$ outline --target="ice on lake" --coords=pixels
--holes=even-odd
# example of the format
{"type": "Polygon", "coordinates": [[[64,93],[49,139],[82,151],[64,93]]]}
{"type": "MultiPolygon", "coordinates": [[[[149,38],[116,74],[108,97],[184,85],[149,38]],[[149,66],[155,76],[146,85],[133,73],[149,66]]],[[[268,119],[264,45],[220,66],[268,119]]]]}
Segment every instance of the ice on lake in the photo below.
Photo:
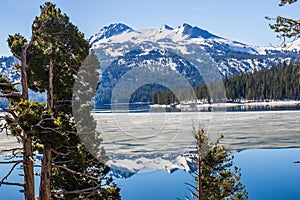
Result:
{"type": "Polygon", "coordinates": [[[93,115],[97,122],[97,128],[102,134],[104,147],[109,156],[120,155],[128,155],[135,156],[151,154],[180,154],[188,151],[193,145],[192,125],[196,127],[201,126],[205,128],[212,139],[217,139],[222,133],[224,136],[220,143],[227,145],[229,149],[236,150],[266,148],[281,148],[300,147],[300,111],[254,111],[252,112],[176,112],[170,113],[166,112],[158,113],[97,113],[93,115]]]}

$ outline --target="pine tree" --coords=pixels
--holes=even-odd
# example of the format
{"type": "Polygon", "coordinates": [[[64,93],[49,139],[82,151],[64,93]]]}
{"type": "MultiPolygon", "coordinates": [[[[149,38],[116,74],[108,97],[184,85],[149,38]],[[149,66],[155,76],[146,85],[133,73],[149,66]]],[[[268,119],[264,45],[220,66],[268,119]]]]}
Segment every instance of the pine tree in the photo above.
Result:
{"type": "MultiPolygon", "coordinates": [[[[22,152],[23,158],[24,184],[15,184],[24,187],[24,199],[28,200],[32,200],[35,196],[34,185],[34,170],[32,142],[32,135],[31,131],[28,127],[28,120],[31,119],[32,111],[29,107],[24,113],[23,105],[26,104],[28,105],[28,87],[27,64],[27,56],[28,50],[36,40],[34,32],[32,30],[32,35],[29,43],[24,37],[19,34],[13,36],[9,36],[8,41],[9,46],[13,54],[16,58],[20,60],[20,65],[15,65],[16,69],[16,75],[20,75],[20,82],[14,83],[6,83],[10,81],[2,79],[3,82],[1,86],[8,86],[6,85],[14,86],[20,84],[21,86],[21,92],[16,92],[15,87],[12,87],[7,90],[2,87],[1,90],[2,95],[0,96],[7,98],[10,102],[10,109],[2,109],[9,114],[0,118],[5,120],[6,122],[5,128],[9,128],[16,137],[21,141],[23,150],[22,152]]],[[[4,178],[1,182],[1,184],[4,184],[4,178]]],[[[13,168],[17,166],[18,165],[14,165],[13,168]]],[[[17,164],[20,161],[16,161],[17,164]]],[[[7,178],[8,176],[4,177],[7,178]]]]}
{"type": "Polygon", "coordinates": [[[197,170],[195,177],[196,184],[188,184],[191,188],[193,199],[206,200],[213,199],[217,200],[226,199],[234,199],[239,200],[248,199],[248,194],[244,187],[240,181],[241,176],[240,169],[233,165],[233,157],[227,149],[223,146],[219,144],[219,140],[214,143],[210,142],[203,128],[199,128],[197,131],[194,127],[193,132],[195,138],[196,144],[196,153],[194,159],[197,170]]]}
{"type": "MultiPolygon", "coordinates": [[[[90,45],[78,28],[70,22],[68,17],[64,14],[51,3],[47,2],[41,8],[41,14],[33,21],[31,41],[27,44],[26,39],[18,34],[9,37],[8,42],[14,55],[21,60],[21,74],[22,90],[22,94],[12,88],[10,93],[6,93],[6,86],[10,86],[7,80],[2,79],[1,93],[11,101],[11,105],[15,106],[10,113],[17,116],[13,120],[8,117],[4,118],[13,134],[20,137],[21,131],[27,133],[30,139],[29,146],[43,154],[41,170],[40,199],[73,199],[77,198],[96,199],[119,199],[119,190],[106,175],[110,170],[104,163],[106,157],[103,149],[99,148],[101,141],[99,134],[95,131],[96,123],[90,115],[92,107],[90,103],[92,94],[87,95],[88,88],[85,92],[85,103],[79,107],[77,111],[87,113],[84,126],[88,129],[89,137],[83,138],[98,141],[98,145],[94,147],[100,155],[102,160],[95,158],[83,145],[79,136],[82,131],[77,129],[80,124],[75,124],[72,111],[73,86],[80,67],[89,53],[90,45]],[[24,93],[29,88],[38,92],[47,92],[47,104],[28,101],[28,94],[24,93]],[[24,100],[12,101],[15,97],[23,97],[24,100]]],[[[94,61],[97,59],[93,56],[88,58],[89,64],[85,63],[85,67],[89,67],[93,75],[97,75],[95,69],[99,67],[99,63],[94,61]]],[[[28,185],[25,179],[25,199],[34,199],[34,184],[28,185]],[[27,190],[33,191],[32,197],[27,197],[27,190]]],[[[89,87],[98,85],[90,82],[89,87]]],[[[27,158],[33,160],[32,155],[27,158]]],[[[24,169],[25,178],[27,176],[24,169]]],[[[33,176],[33,172],[28,174],[33,176]]]]}

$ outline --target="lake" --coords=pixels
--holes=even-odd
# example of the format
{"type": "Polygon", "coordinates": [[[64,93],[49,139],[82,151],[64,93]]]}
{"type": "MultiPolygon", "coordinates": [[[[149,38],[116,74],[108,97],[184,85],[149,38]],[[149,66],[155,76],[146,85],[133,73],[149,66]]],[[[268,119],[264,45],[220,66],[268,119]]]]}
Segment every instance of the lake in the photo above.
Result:
{"type": "MultiPolygon", "coordinates": [[[[192,180],[192,175],[186,171],[192,170],[185,160],[185,156],[193,147],[192,125],[205,127],[211,139],[216,139],[221,134],[225,135],[222,143],[232,150],[235,156],[234,163],[241,168],[242,176],[242,181],[249,193],[249,199],[255,200],[266,199],[300,199],[300,165],[293,162],[300,160],[300,111],[290,110],[235,112],[225,112],[219,110],[218,112],[171,112],[121,113],[94,113],[94,117],[97,121],[98,129],[102,133],[103,143],[108,155],[111,159],[108,163],[112,168],[111,174],[121,188],[122,199],[128,200],[167,199],[184,199],[185,195],[189,195],[186,183],[192,180]]],[[[0,199],[22,199],[22,194],[18,193],[16,187],[4,186],[0,188],[0,199]]],[[[1,166],[0,177],[9,169],[1,166]]],[[[17,171],[10,180],[20,179],[17,171]]]]}
{"type": "MultiPolygon", "coordinates": [[[[293,162],[300,159],[300,149],[256,149],[254,150],[247,150],[235,153],[234,163],[241,168],[242,178],[241,182],[245,185],[249,195],[249,200],[295,200],[300,199],[300,164],[296,164],[293,162]]],[[[184,199],[185,195],[189,196],[190,192],[188,191],[186,183],[192,183],[192,176],[188,173],[182,170],[175,171],[174,173],[170,174],[162,170],[157,170],[147,173],[142,173],[134,175],[127,179],[117,179],[117,183],[121,188],[121,193],[124,200],[137,200],[141,199],[145,200],[162,199],[184,199]]]]}
{"type": "MultiPolygon", "coordinates": [[[[300,164],[295,164],[294,162],[300,159],[300,151],[299,147],[294,149],[262,149],[246,150],[235,153],[234,163],[241,168],[242,177],[242,181],[248,191],[250,200],[293,200],[300,199],[300,164]]],[[[192,183],[192,176],[184,170],[177,170],[171,174],[163,170],[145,170],[128,178],[120,178],[116,179],[116,183],[121,187],[122,200],[150,200],[157,199],[170,200],[178,198],[184,199],[185,195],[189,196],[189,192],[185,183],[192,183]]],[[[21,188],[12,186],[2,186],[0,189],[0,199],[15,199],[13,200],[23,199],[23,195],[17,191],[21,188]]],[[[22,180],[17,171],[16,171],[10,180],[22,180]]],[[[8,167],[1,167],[0,176],[1,177],[9,170],[8,167]]]]}
{"type": "Polygon", "coordinates": [[[184,199],[185,195],[189,195],[186,183],[192,181],[192,177],[187,171],[191,170],[182,159],[184,154],[194,147],[193,137],[191,133],[192,125],[205,127],[212,139],[216,139],[221,134],[225,135],[221,142],[234,152],[235,158],[234,163],[241,168],[242,176],[242,181],[245,185],[249,193],[249,199],[279,199],[300,199],[300,165],[293,162],[300,160],[300,110],[283,110],[257,111],[243,111],[227,112],[219,110],[215,112],[179,112],[118,113],[97,113],[93,115],[98,123],[98,128],[102,133],[107,154],[113,159],[108,162],[112,167],[114,176],[120,177],[116,180],[120,186],[123,199],[184,199]]]}
{"type": "Polygon", "coordinates": [[[235,150],[266,148],[283,148],[300,147],[300,111],[280,110],[282,111],[262,111],[240,112],[188,112],[136,113],[97,113],[93,115],[97,121],[99,130],[104,141],[104,146],[107,152],[110,156],[130,154],[132,156],[143,154],[181,154],[187,151],[192,147],[194,142],[192,132],[192,126],[198,127],[199,126],[204,127],[211,139],[218,139],[221,134],[225,137],[220,141],[229,148],[235,150]]]}

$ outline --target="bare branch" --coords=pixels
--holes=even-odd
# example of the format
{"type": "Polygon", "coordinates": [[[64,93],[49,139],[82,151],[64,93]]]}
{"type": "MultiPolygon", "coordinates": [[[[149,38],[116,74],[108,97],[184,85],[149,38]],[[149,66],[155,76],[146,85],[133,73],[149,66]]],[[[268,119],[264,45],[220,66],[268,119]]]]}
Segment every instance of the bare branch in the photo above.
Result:
{"type": "Polygon", "coordinates": [[[0,106],[0,110],[1,109],[6,112],[10,114],[14,117],[15,120],[18,118],[14,111],[17,109],[10,109],[12,108],[8,109],[2,106],[0,106]]]}
{"type": "Polygon", "coordinates": [[[54,128],[46,127],[39,124],[35,125],[34,126],[34,127],[38,127],[44,130],[50,131],[60,134],[60,132],[54,128]]]}
{"type": "Polygon", "coordinates": [[[65,164],[74,162],[74,160],[67,160],[63,161],[55,161],[56,164],[65,164]]]}
{"type": "Polygon", "coordinates": [[[64,170],[76,175],[77,175],[89,178],[94,180],[101,181],[101,178],[92,176],[88,174],[79,172],[72,170],[67,167],[59,165],[55,165],[52,167],[57,168],[64,169],[64,170]]]}
{"type": "Polygon", "coordinates": [[[67,131],[68,134],[80,135],[80,133],[75,131],[67,131]]]}
{"type": "Polygon", "coordinates": [[[9,97],[22,97],[21,93],[19,92],[12,92],[8,93],[0,95],[0,97],[6,97],[4,98],[9,97]]]}
{"type": "Polygon", "coordinates": [[[2,182],[0,185],[1,188],[1,184],[4,185],[12,185],[24,187],[25,185],[25,184],[13,182],[2,182]]]}
{"type": "MultiPolygon", "coordinates": [[[[18,153],[22,153],[23,148],[22,150],[22,148],[14,148],[12,149],[5,149],[0,151],[1,152],[12,152],[12,154],[15,158],[16,157],[18,153]],[[22,152],[18,152],[16,154],[16,150],[17,151],[19,150],[22,152]]],[[[1,161],[0,163],[1,165],[1,161]]]]}
{"type": "Polygon", "coordinates": [[[61,35],[65,35],[67,34],[63,31],[59,31],[61,32],[57,32],[49,34],[49,36],[61,35]]]}
{"type": "Polygon", "coordinates": [[[69,194],[78,194],[86,192],[93,191],[101,189],[101,186],[96,186],[94,187],[88,188],[80,190],[68,191],[63,190],[56,192],[52,193],[52,195],[56,195],[69,194]]]}
{"type": "Polygon", "coordinates": [[[50,150],[57,155],[63,156],[67,156],[70,155],[71,152],[65,153],[59,152],[53,149],[50,150]]]}
{"type": "Polygon", "coordinates": [[[7,174],[7,175],[3,177],[3,178],[0,182],[0,187],[4,181],[9,177],[15,168],[16,167],[23,161],[21,160],[15,163],[7,174]]]}
{"type": "Polygon", "coordinates": [[[11,113],[13,111],[18,110],[15,108],[6,108],[2,106],[0,106],[0,109],[4,110],[6,112],[11,113]]]}
{"type": "Polygon", "coordinates": [[[15,163],[22,162],[22,160],[14,160],[12,161],[1,161],[0,164],[11,164],[15,163]]]}
{"type": "Polygon", "coordinates": [[[19,81],[16,82],[12,83],[0,83],[0,86],[14,86],[22,83],[19,81]]]}

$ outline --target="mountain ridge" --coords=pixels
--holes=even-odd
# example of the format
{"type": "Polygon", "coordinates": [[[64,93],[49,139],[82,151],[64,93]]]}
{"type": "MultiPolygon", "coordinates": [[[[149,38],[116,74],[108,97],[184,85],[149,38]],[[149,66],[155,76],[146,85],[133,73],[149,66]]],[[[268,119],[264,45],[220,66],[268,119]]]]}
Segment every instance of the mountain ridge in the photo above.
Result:
{"type": "Polygon", "coordinates": [[[103,27],[98,33],[93,36],[92,35],[89,39],[89,42],[92,43],[96,42],[102,39],[106,39],[112,37],[112,36],[121,34],[125,32],[130,32],[135,31],[132,28],[122,23],[114,23],[116,24],[111,24],[108,26],[103,27]]]}
{"type": "MultiPolygon", "coordinates": [[[[280,63],[285,62],[297,61],[300,56],[300,40],[297,40],[292,43],[286,45],[292,49],[290,50],[280,47],[257,47],[220,37],[196,26],[192,26],[186,23],[176,28],[164,25],[159,28],[141,32],[137,31],[130,27],[122,23],[116,23],[101,28],[99,32],[90,37],[89,41],[101,64],[102,78],[104,85],[100,85],[97,96],[103,95],[100,91],[106,91],[105,97],[109,98],[114,85],[120,80],[120,75],[125,74],[131,70],[143,66],[148,65],[150,70],[152,64],[159,66],[167,73],[173,72],[182,76],[190,83],[192,87],[200,83],[201,79],[197,80],[197,74],[192,71],[199,66],[191,66],[193,65],[188,58],[193,57],[199,60],[211,59],[210,67],[217,68],[221,77],[225,78],[234,74],[253,72],[257,70],[265,70],[280,63]],[[160,55],[163,49],[168,56],[160,55]],[[157,59],[152,55],[158,55],[157,59]]],[[[0,72],[6,77],[15,80],[19,77],[13,76],[15,70],[12,63],[6,57],[0,57],[0,72]]],[[[17,62],[16,58],[13,62],[17,62]]]]}
{"type": "MultiPolygon", "coordinates": [[[[110,30],[110,33],[115,32],[108,39],[99,35],[102,39],[91,41],[92,48],[98,57],[101,64],[102,76],[98,91],[96,97],[97,103],[101,108],[101,103],[106,104],[111,104],[112,91],[122,78],[122,76],[139,69],[141,73],[141,77],[132,79],[132,83],[139,80],[148,79],[146,71],[156,69],[154,77],[151,80],[157,85],[159,75],[163,72],[166,74],[172,73],[177,74],[185,79],[190,84],[190,88],[203,83],[195,71],[200,70],[200,77],[205,70],[216,70],[220,77],[223,78],[236,74],[243,73],[250,73],[259,70],[265,70],[278,65],[279,63],[296,61],[300,56],[299,48],[290,51],[283,48],[267,47],[257,47],[239,42],[220,37],[200,28],[185,23],[175,28],[165,25],[159,28],[141,32],[136,31],[132,28],[126,30],[121,32],[110,30]],[[167,56],[160,54],[161,50],[165,50],[167,56]],[[183,63],[179,60],[185,60],[183,63]]],[[[128,87],[124,89],[124,97],[131,92],[128,87]]],[[[150,98],[142,98],[143,100],[152,102],[150,98]]],[[[147,88],[148,92],[153,92],[152,88],[147,88]]],[[[212,77],[202,77],[207,80],[212,77]]],[[[110,27],[118,27],[115,25],[110,25],[110,27]]],[[[93,38],[97,38],[97,33],[93,38]]],[[[141,99],[135,99],[137,102],[141,99]]],[[[167,77],[171,79],[175,77],[167,77]]]]}
{"type": "MultiPolygon", "coordinates": [[[[93,50],[94,48],[99,55],[104,55],[109,58],[113,59],[128,53],[130,50],[138,48],[146,49],[157,48],[168,49],[183,56],[193,53],[198,50],[209,54],[217,65],[220,72],[224,77],[237,73],[243,73],[261,69],[267,69],[282,62],[288,62],[298,59],[300,48],[300,40],[294,42],[294,45],[290,45],[293,49],[289,50],[282,47],[258,47],[231,40],[218,36],[196,26],[192,26],[186,23],[176,28],[165,25],[159,28],[141,32],[135,31],[133,28],[129,27],[131,31],[125,31],[121,32],[115,31],[116,34],[110,35],[110,38],[105,38],[96,34],[92,36],[93,40],[90,40],[93,50]]],[[[114,27],[114,25],[109,26],[114,27]]]]}

